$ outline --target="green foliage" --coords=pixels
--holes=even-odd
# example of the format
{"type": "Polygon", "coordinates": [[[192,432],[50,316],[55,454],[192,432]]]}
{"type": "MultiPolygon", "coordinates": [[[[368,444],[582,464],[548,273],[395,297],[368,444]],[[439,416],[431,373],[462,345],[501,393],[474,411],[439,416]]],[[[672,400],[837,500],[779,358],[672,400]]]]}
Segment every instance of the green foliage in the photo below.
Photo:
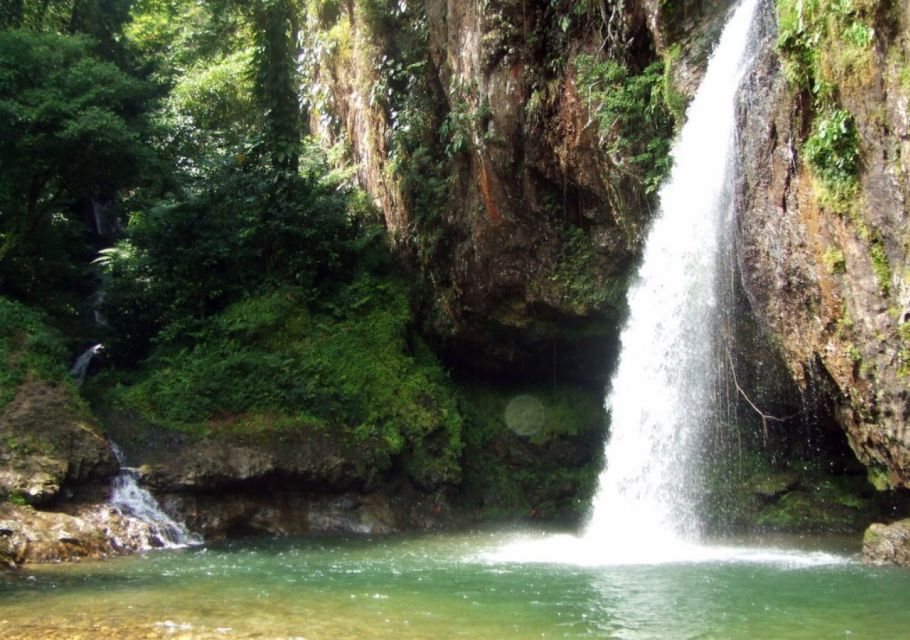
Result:
{"type": "Polygon", "coordinates": [[[853,116],[840,106],[840,95],[843,90],[863,91],[864,83],[873,75],[875,30],[873,25],[882,0],[776,0],[779,29],[777,45],[785,64],[785,72],[791,84],[812,97],[814,109],[811,134],[804,146],[807,162],[819,181],[821,201],[839,212],[849,211],[856,194],[860,169],[860,139],[853,116]]]}
{"type": "Polygon", "coordinates": [[[101,257],[110,277],[104,312],[123,341],[115,352],[135,357],[155,334],[165,326],[172,335],[191,330],[200,321],[247,294],[263,291],[277,285],[295,285],[307,291],[339,271],[348,262],[349,244],[355,240],[356,225],[347,215],[347,193],[312,176],[305,177],[275,170],[252,157],[237,167],[231,159],[206,179],[204,184],[181,200],[156,206],[147,211],[134,213],[126,230],[126,238],[101,257]]]}
{"type": "Polygon", "coordinates": [[[672,160],[669,154],[672,141],[674,124],[673,109],[679,105],[668,105],[665,99],[669,94],[662,61],[654,62],[638,73],[616,60],[599,60],[589,55],[580,55],[574,59],[579,85],[583,88],[587,104],[594,112],[603,144],[614,165],[640,180],[649,194],[655,192],[670,169],[672,160]]]}
{"type": "Polygon", "coordinates": [[[91,37],[93,52],[107,60],[123,64],[127,56],[119,35],[128,18],[132,0],[4,0],[0,5],[0,29],[26,29],[36,32],[47,32],[71,35],[82,34],[91,37]]]}
{"type": "Polygon", "coordinates": [[[64,379],[66,371],[64,367],[68,353],[61,335],[49,326],[47,318],[42,314],[19,303],[0,297],[0,410],[15,396],[16,390],[23,382],[32,379],[59,381],[64,379]]]}
{"type": "Polygon", "coordinates": [[[873,25],[874,17],[883,0],[776,0],[779,29],[777,45],[784,59],[786,76],[797,87],[810,91],[820,105],[829,104],[835,99],[839,87],[845,84],[864,81],[861,76],[870,63],[875,31],[873,25]]]}
{"type": "Polygon", "coordinates": [[[253,55],[248,49],[225,55],[207,59],[190,68],[176,80],[163,110],[158,114],[160,126],[169,132],[169,147],[187,166],[197,165],[206,158],[228,153],[237,148],[254,135],[259,124],[260,115],[254,96],[254,86],[250,76],[253,55]]]}
{"type": "Polygon", "coordinates": [[[850,113],[842,109],[834,109],[818,115],[815,119],[814,131],[806,141],[804,149],[807,159],[815,174],[832,189],[852,189],[855,184],[860,165],[859,144],[859,137],[853,117],[850,113]]]}
{"type": "Polygon", "coordinates": [[[675,88],[672,77],[673,68],[678,62],[682,55],[682,50],[681,45],[677,43],[668,49],[664,56],[663,65],[663,101],[673,118],[676,127],[680,127],[684,123],[686,109],[688,102],[686,96],[675,88]]]}
{"type": "Polygon", "coordinates": [[[97,195],[112,197],[125,188],[136,185],[149,157],[140,137],[140,115],[147,95],[146,86],[109,63],[98,60],[91,52],[91,42],[86,38],[15,30],[0,32],[0,138],[0,289],[34,300],[55,283],[74,279],[72,254],[85,249],[84,240],[79,237],[80,222],[75,213],[75,205],[97,195]]]}
{"type": "Polygon", "coordinates": [[[899,350],[898,356],[899,360],[898,376],[905,379],[910,377],[910,320],[902,320],[898,322],[899,350]]]}
{"type": "Polygon", "coordinates": [[[600,451],[604,435],[606,418],[600,393],[576,387],[503,387],[492,384],[461,386],[461,405],[464,416],[464,462],[463,499],[465,508],[480,509],[488,516],[579,520],[594,491],[601,464],[600,451]],[[510,402],[527,397],[535,399],[543,413],[539,428],[528,435],[521,428],[511,429],[507,418],[510,402]]]}
{"type": "Polygon", "coordinates": [[[890,264],[881,235],[877,233],[870,238],[869,254],[872,261],[873,269],[876,275],[882,295],[886,297],[890,295],[891,289],[892,272],[890,264]]]}
{"type": "Polygon", "coordinates": [[[564,232],[562,247],[562,254],[548,277],[549,284],[557,286],[569,303],[582,313],[592,308],[601,309],[608,307],[619,309],[625,309],[627,284],[626,277],[605,278],[602,274],[603,270],[596,266],[597,257],[590,239],[580,227],[566,226],[564,232]]]}
{"type": "Polygon", "coordinates": [[[824,252],[823,259],[826,270],[831,274],[841,274],[846,272],[846,263],[843,251],[839,248],[831,247],[824,252]]]}
{"type": "Polygon", "coordinates": [[[453,81],[450,112],[446,113],[437,96],[442,90],[431,62],[428,27],[424,7],[418,3],[402,3],[395,0],[358,0],[368,32],[371,65],[377,70],[371,89],[371,103],[383,109],[392,131],[388,154],[387,175],[400,177],[402,190],[412,217],[408,238],[421,266],[427,267],[440,258],[446,249],[442,220],[444,214],[451,205],[450,181],[452,158],[472,145],[470,129],[480,120],[489,117],[482,108],[473,108],[468,98],[470,88],[453,81]]]}
{"type": "Polygon", "coordinates": [[[204,61],[222,59],[249,47],[252,39],[251,30],[240,8],[229,0],[209,0],[203,3],[193,0],[133,0],[131,10],[131,20],[125,27],[125,35],[144,66],[154,69],[158,76],[166,80],[178,78],[186,71],[203,65],[204,61]]]}
{"type": "Polygon", "coordinates": [[[714,455],[707,476],[707,496],[703,504],[705,521],[715,530],[773,531],[804,532],[808,531],[845,532],[860,531],[879,516],[886,501],[870,495],[870,488],[862,475],[835,474],[825,467],[823,454],[814,451],[814,460],[799,460],[793,452],[786,452],[775,462],[767,450],[750,450],[737,455],[714,455]]]}
{"type": "Polygon", "coordinates": [[[26,497],[19,493],[15,493],[10,495],[6,496],[6,500],[10,503],[19,506],[24,506],[28,504],[26,497]]]}
{"type": "Polygon", "coordinates": [[[297,92],[300,83],[297,66],[298,50],[299,20],[297,4],[292,0],[256,0],[250,4],[255,25],[254,78],[256,85],[255,95],[258,99],[263,110],[265,127],[263,139],[265,147],[275,168],[297,172],[301,145],[301,120],[300,105],[297,92]]]}
{"type": "Polygon", "coordinates": [[[416,481],[428,487],[458,480],[461,448],[461,417],[446,376],[436,360],[409,331],[410,314],[405,286],[401,280],[363,275],[320,303],[307,303],[292,289],[277,290],[261,296],[247,298],[211,318],[191,346],[163,343],[143,368],[135,385],[118,389],[116,402],[160,426],[196,432],[214,432],[225,422],[239,422],[242,429],[265,421],[282,428],[325,428],[353,446],[376,448],[373,455],[377,469],[388,468],[400,455],[404,469],[416,481]]]}

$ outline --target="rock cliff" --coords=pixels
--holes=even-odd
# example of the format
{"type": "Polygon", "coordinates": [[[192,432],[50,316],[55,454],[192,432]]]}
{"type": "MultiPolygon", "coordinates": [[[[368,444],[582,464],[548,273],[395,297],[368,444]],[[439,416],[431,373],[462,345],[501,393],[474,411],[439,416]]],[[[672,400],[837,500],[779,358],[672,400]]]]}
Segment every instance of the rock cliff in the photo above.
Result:
{"type": "Polygon", "coordinates": [[[864,2],[842,15],[833,7],[825,16],[793,15],[793,4],[779,0],[776,12],[767,6],[768,35],[746,95],[753,96],[741,109],[741,180],[738,186],[738,254],[743,282],[754,313],[782,352],[793,376],[800,386],[829,401],[853,449],[878,487],[910,487],[910,395],[908,389],[910,354],[910,274],[907,270],[910,161],[907,154],[910,125],[907,64],[910,40],[910,9],[902,2],[864,2]],[[807,57],[800,41],[815,36],[813,57],[807,57]],[[842,38],[855,31],[864,35],[853,43],[842,38]]]}
{"type": "Polygon", "coordinates": [[[622,116],[605,122],[598,117],[606,84],[603,62],[616,63],[609,71],[631,81],[642,78],[649,63],[664,61],[665,71],[654,71],[646,91],[659,98],[654,108],[679,111],[683,99],[672,86],[693,91],[729,0],[674,3],[674,9],[655,1],[532,4],[518,0],[429,1],[403,7],[378,0],[366,3],[338,3],[312,17],[314,95],[311,115],[314,131],[325,140],[346,146],[356,166],[359,180],[383,214],[394,244],[415,268],[425,288],[422,316],[454,361],[493,372],[519,368],[546,374],[553,368],[604,373],[610,345],[623,312],[624,293],[655,203],[638,162],[648,144],[664,144],[672,135],[672,125],[655,132],[656,142],[637,130],[638,141],[624,138],[622,116]]]}

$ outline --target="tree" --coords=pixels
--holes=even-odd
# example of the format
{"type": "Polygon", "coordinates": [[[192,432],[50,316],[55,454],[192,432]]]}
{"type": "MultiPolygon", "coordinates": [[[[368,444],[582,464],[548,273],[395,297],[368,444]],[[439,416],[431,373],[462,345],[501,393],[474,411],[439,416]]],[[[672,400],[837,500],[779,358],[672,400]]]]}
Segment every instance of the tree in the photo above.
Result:
{"type": "Polygon", "coordinates": [[[125,52],[119,41],[118,36],[130,18],[130,9],[134,0],[0,0],[0,28],[24,28],[32,31],[51,32],[67,35],[84,34],[92,38],[95,52],[106,60],[123,62],[125,52]]]}
{"type": "Polygon", "coordinates": [[[275,167],[296,172],[299,164],[301,133],[301,107],[298,97],[299,75],[297,66],[298,54],[299,18],[297,6],[293,0],[257,0],[250,4],[256,30],[255,68],[256,94],[262,106],[265,118],[265,145],[275,167]]]}
{"type": "Polygon", "coordinates": [[[93,41],[87,37],[13,30],[0,32],[0,210],[0,288],[28,291],[42,275],[33,272],[52,243],[46,240],[64,232],[74,215],[74,206],[82,199],[103,195],[107,197],[136,184],[148,155],[139,133],[147,86],[126,74],[113,64],[101,61],[92,53],[93,41]]]}

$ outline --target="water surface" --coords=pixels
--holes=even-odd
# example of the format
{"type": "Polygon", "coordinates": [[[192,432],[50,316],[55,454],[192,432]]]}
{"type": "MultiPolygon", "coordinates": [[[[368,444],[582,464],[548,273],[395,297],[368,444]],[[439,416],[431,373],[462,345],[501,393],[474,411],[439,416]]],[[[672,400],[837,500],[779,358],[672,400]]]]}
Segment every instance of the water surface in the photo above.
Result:
{"type": "MultiPolygon", "coordinates": [[[[0,637],[10,640],[27,638],[305,638],[309,640],[478,638],[727,639],[904,638],[910,628],[910,571],[864,567],[854,559],[855,550],[838,543],[823,551],[776,552],[764,540],[760,552],[722,553],[715,559],[661,564],[587,566],[578,563],[530,562],[514,556],[530,539],[500,532],[366,540],[322,539],[245,540],[219,546],[163,551],[106,561],[29,568],[0,577],[0,637]]],[[[792,546],[800,542],[792,539],[776,543],[792,546]]]]}

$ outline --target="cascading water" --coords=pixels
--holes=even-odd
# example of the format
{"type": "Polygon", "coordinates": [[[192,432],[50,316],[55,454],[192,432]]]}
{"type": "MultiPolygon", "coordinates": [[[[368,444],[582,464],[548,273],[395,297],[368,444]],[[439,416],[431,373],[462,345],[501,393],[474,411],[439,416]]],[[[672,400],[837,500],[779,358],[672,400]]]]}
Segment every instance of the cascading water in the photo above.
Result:
{"type": "Polygon", "coordinates": [[[519,542],[489,557],[493,560],[596,563],[634,563],[731,557],[728,550],[697,547],[698,527],[693,505],[698,481],[693,468],[700,431],[711,424],[715,336],[720,315],[715,293],[720,256],[725,250],[732,213],[733,156],[736,136],[736,93],[754,57],[752,30],[761,0],[743,0],[732,14],[710,59],[704,79],[687,112],[687,120],[673,149],[673,170],[660,191],[660,212],[649,232],[637,278],[628,294],[629,316],[621,335],[620,358],[606,402],[611,414],[611,434],[606,450],[606,470],[601,474],[588,525],[582,538],[557,536],[541,541],[519,542]]]}
{"type": "Polygon", "coordinates": [[[135,470],[127,466],[124,453],[121,448],[112,442],[111,447],[120,466],[120,472],[113,480],[110,504],[122,514],[139,521],[142,525],[136,536],[141,541],[140,546],[146,548],[158,547],[173,548],[196,544],[200,544],[202,540],[188,531],[184,525],[175,521],[163,511],[151,493],[137,484],[135,470]]]}
{"type": "MultiPolygon", "coordinates": [[[[128,524],[126,528],[131,542],[121,540],[117,541],[117,546],[124,548],[174,548],[202,543],[201,539],[188,531],[184,525],[175,521],[163,511],[151,493],[138,484],[135,470],[127,466],[124,453],[120,447],[111,441],[111,448],[121,469],[112,482],[110,505],[126,518],[128,524]]],[[[104,350],[103,344],[96,344],[88,349],[77,358],[69,372],[79,387],[84,383],[89,367],[94,357],[104,350]]]]}
{"type": "Polygon", "coordinates": [[[104,349],[103,345],[99,343],[89,348],[77,358],[70,370],[70,374],[75,380],[77,386],[81,386],[84,382],[87,375],[89,366],[96,355],[100,354],[104,349]]]}
{"type": "Polygon", "coordinates": [[[714,342],[718,327],[715,292],[718,258],[731,214],[733,154],[736,128],[735,100],[738,87],[751,62],[750,31],[759,0],[743,0],[730,19],[711,58],[704,79],[688,111],[686,123],[673,150],[673,171],[660,191],[660,212],[647,237],[642,264],[628,297],[630,314],[621,336],[620,359],[606,403],[611,412],[611,436],[606,451],[607,466],[600,479],[586,536],[628,555],[638,549],[648,553],[671,553],[674,546],[697,537],[697,523],[693,510],[695,479],[692,467],[700,430],[712,420],[714,342]]]}

